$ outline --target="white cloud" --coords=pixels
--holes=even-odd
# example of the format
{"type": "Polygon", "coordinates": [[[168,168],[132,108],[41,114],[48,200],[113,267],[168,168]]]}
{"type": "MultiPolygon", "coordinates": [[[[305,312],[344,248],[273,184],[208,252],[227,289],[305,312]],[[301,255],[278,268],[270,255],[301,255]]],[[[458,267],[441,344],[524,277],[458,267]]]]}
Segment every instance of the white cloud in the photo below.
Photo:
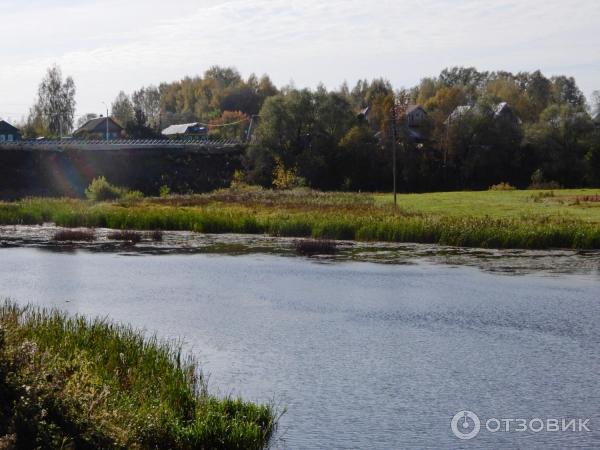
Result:
{"type": "Polygon", "coordinates": [[[3,62],[0,68],[0,114],[25,112],[34,97],[37,84],[47,66],[55,62],[76,79],[80,112],[100,110],[102,101],[111,101],[121,89],[128,91],[144,85],[200,73],[213,64],[234,65],[244,73],[269,73],[279,85],[294,79],[298,86],[314,86],[320,81],[333,88],[346,79],[352,84],[358,78],[384,76],[398,86],[407,86],[450,65],[474,65],[482,69],[530,70],[539,68],[551,74],[563,72],[576,77],[587,94],[600,86],[600,57],[597,51],[600,41],[596,29],[600,21],[600,2],[593,0],[530,0],[526,2],[509,0],[430,0],[414,1],[300,0],[293,2],[282,0],[227,0],[213,1],[175,0],[167,2],[157,0],[29,1],[0,0],[2,54],[3,62]]]}

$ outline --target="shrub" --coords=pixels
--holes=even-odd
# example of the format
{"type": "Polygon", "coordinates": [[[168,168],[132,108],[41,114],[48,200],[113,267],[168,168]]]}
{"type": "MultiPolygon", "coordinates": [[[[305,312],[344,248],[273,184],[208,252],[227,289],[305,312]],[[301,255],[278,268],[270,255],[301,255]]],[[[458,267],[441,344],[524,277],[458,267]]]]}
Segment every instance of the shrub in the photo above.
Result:
{"type": "Polygon", "coordinates": [[[139,191],[132,191],[126,188],[113,185],[107,181],[105,177],[101,176],[102,177],[94,178],[88,187],[85,191],[86,197],[90,200],[99,202],[104,201],[122,200],[126,201],[131,200],[135,200],[143,198],[143,193],[139,191]]]}
{"type": "Polygon", "coordinates": [[[273,173],[273,186],[277,189],[289,189],[306,186],[306,180],[303,178],[298,176],[295,168],[291,169],[286,169],[281,159],[277,157],[276,162],[276,166],[273,173]]]}
{"type": "Polygon", "coordinates": [[[247,186],[246,179],[246,177],[243,171],[239,170],[235,170],[230,184],[230,188],[233,189],[243,188],[247,186]]]}
{"type": "Polygon", "coordinates": [[[107,181],[105,177],[101,176],[102,177],[94,178],[88,187],[85,192],[87,198],[94,201],[106,201],[115,200],[120,198],[122,194],[121,190],[117,187],[111,184],[107,181]]]}
{"type": "Polygon", "coordinates": [[[124,202],[132,201],[136,201],[141,199],[144,198],[144,194],[140,191],[136,190],[131,191],[121,188],[122,190],[122,194],[120,200],[124,202]]]}
{"type": "Polygon", "coordinates": [[[555,181],[549,181],[545,180],[543,172],[541,169],[537,169],[531,176],[531,183],[529,189],[535,190],[542,189],[561,189],[561,185],[555,181]]]}
{"type": "Polygon", "coordinates": [[[162,198],[168,197],[170,195],[171,191],[170,187],[169,186],[165,184],[165,185],[160,186],[159,191],[159,196],[162,198]]]}
{"type": "Polygon", "coordinates": [[[501,182],[501,183],[494,185],[490,186],[488,190],[497,191],[505,191],[516,190],[516,188],[508,183],[509,182],[501,182]]]}

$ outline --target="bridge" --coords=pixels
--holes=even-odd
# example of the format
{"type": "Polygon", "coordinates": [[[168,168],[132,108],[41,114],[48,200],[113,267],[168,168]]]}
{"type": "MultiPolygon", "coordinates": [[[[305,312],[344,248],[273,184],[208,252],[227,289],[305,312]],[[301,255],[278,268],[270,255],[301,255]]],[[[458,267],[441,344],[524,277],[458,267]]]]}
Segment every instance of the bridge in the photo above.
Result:
{"type": "Polygon", "coordinates": [[[7,142],[0,142],[0,150],[44,151],[53,152],[76,151],[125,151],[148,150],[180,150],[184,152],[219,153],[239,150],[242,143],[238,141],[221,139],[219,140],[205,139],[183,140],[156,139],[136,140],[85,140],[71,139],[49,140],[27,140],[7,142]]]}

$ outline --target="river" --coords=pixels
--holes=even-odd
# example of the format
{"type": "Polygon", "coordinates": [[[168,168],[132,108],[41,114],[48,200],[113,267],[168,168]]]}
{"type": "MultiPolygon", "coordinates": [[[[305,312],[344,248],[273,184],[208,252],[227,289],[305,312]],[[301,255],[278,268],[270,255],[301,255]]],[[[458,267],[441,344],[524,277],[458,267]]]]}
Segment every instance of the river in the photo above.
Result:
{"type": "MultiPolygon", "coordinates": [[[[243,396],[246,400],[273,402],[284,413],[272,447],[293,449],[326,448],[388,449],[407,448],[600,448],[600,277],[595,269],[571,273],[536,272],[509,274],[504,271],[485,270],[472,264],[447,264],[417,257],[399,264],[305,258],[265,253],[223,254],[146,254],[131,252],[56,251],[22,247],[0,249],[0,295],[18,302],[57,307],[71,313],[105,317],[178,341],[198,358],[212,393],[243,396]],[[491,431],[485,427],[487,419],[587,419],[590,431],[491,431]],[[473,440],[458,440],[449,426],[452,418],[460,410],[474,411],[481,419],[481,432],[473,440]]],[[[548,256],[552,266],[569,266],[569,256],[548,256]]]]}

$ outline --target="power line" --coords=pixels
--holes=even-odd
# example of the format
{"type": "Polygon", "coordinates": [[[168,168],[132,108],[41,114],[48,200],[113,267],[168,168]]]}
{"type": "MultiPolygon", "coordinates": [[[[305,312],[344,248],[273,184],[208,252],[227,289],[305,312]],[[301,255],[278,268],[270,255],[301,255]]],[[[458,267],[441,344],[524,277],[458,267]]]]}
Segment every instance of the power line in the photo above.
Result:
{"type": "MultiPolygon", "coordinates": [[[[241,120],[229,123],[223,124],[214,124],[198,122],[199,125],[216,128],[226,127],[227,126],[236,125],[241,123],[248,122],[252,120],[253,119],[249,117],[241,120]]],[[[259,117],[258,115],[254,115],[253,117],[259,117]]]]}

